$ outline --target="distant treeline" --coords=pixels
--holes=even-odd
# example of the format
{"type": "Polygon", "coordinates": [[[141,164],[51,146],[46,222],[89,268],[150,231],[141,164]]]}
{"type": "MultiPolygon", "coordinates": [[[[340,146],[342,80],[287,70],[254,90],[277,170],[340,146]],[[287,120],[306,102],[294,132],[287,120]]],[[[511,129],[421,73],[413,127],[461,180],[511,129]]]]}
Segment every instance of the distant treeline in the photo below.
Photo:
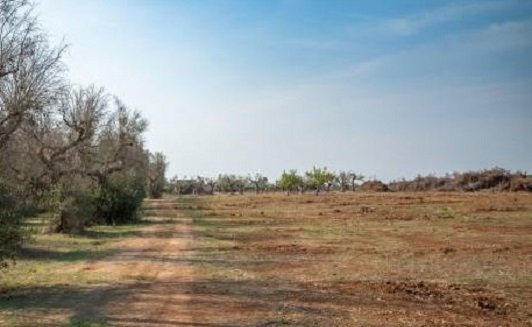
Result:
{"type": "Polygon", "coordinates": [[[323,191],[328,192],[333,189],[339,188],[344,191],[357,189],[357,184],[365,178],[357,173],[344,171],[336,173],[328,170],[327,168],[319,168],[315,167],[301,175],[295,170],[283,171],[282,175],[275,181],[271,181],[265,176],[259,173],[245,176],[232,174],[220,174],[217,178],[199,176],[180,179],[176,177],[172,178],[167,184],[166,188],[167,192],[174,194],[212,194],[216,192],[227,193],[238,193],[242,194],[246,191],[253,191],[257,193],[276,191],[285,191],[289,193],[312,191],[318,193],[323,191]]]}
{"type": "Polygon", "coordinates": [[[482,190],[505,191],[532,191],[532,175],[527,175],[527,173],[518,171],[514,172],[500,168],[494,168],[478,171],[471,171],[460,173],[447,174],[441,177],[431,175],[427,176],[419,176],[411,180],[405,180],[395,181],[388,184],[389,191],[429,191],[433,190],[442,191],[478,191],[482,190]]]}
{"type": "Polygon", "coordinates": [[[244,176],[232,174],[221,174],[216,178],[197,176],[199,177],[179,179],[175,177],[166,184],[166,191],[173,194],[213,194],[217,192],[234,194],[249,191],[257,193],[277,191],[283,191],[289,193],[321,192],[338,191],[368,191],[383,192],[412,191],[478,191],[482,190],[505,191],[532,191],[532,176],[520,171],[513,172],[500,168],[496,168],[477,171],[457,172],[443,176],[430,175],[426,176],[418,176],[411,180],[398,180],[387,183],[376,180],[370,180],[364,181],[364,175],[350,171],[342,171],[334,172],[324,168],[315,167],[300,175],[296,170],[284,171],[278,179],[270,182],[266,176],[258,174],[244,176]]]}

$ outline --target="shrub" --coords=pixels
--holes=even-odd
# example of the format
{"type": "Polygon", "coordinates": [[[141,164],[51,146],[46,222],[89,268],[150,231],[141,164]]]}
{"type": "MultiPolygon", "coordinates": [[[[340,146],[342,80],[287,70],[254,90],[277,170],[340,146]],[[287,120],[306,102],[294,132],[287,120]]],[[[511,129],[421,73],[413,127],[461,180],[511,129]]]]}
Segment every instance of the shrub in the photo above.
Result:
{"type": "Polygon", "coordinates": [[[449,185],[450,180],[446,177],[438,177],[431,175],[427,176],[417,176],[414,180],[408,181],[404,180],[391,182],[388,186],[393,191],[420,191],[441,190],[445,190],[446,186],[449,185]]]}
{"type": "Polygon", "coordinates": [[[97,201],[96,220],[107,224],[118,224],[130,222],[137,219],[139,210],[145,195],[144,188],[144,179],[125,172],[114,175],[104,184],[100,187],[99,194],[97,201]]]}
{"type": "Polygon", "coordinates": [[[384,183],[380,181],[367,181],[362,184],[361,183],[360,190],[363,191],[382,192],[390,191],[389,190],[388,186],[384,183]]]}
{"type": "Polygon", "coordinates": [[[79,177],[72,180],[72,183],[64,185],[57,191],[55,212],[58,216],[58,224],[55,230],[59,232],[74,233],[79,233],[83,231],[86,224],[92,221],[95,215],[96,209],[96,200],[97,192],[94,183],[88,180],[79,177]]]}
{"type": "Polygon", "coordinates": [[[528,176],[523,175],[519,176],[513,176],[508,186],[508,190],[511,191],[525,191],[532,192],[532,176],[528,176]]]}
{"type": "Polygon", "coordinates": [[[14,259],[16,253],[22,244],[24,237],[21,221],[21,216],[16,201],[16,196],[4,185],[0,184],[0,269],[7,267],[9,261],[14,259]]]}
{"type": "Polygon", "coordinates": [[[414,179],[409,181],[405,180],[391,182],[389,186],[392,191],[428,191],[432,190],[445,191],[478,191],[482,190],[505,191],[532,191],[532,177],[524,173],[519,171],[512,173],[511,171],[500,168],[494,168],[480,171],[469,171],[461,173],[457,172],[451,175],[447,175],[443,177],[430,176],[419,176],[414,179]]]}

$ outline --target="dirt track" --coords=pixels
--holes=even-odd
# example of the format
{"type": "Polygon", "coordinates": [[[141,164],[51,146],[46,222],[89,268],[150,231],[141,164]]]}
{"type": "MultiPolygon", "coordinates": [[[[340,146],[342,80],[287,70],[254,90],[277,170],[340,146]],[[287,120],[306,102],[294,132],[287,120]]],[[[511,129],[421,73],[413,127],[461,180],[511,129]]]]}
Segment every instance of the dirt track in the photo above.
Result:
{"type": "MultiPolygon", "coordinates": [[[[152,218],[155,223],[143,230],[141,236],[123,243],[125,250],[116,255],[102,266],[97,263],[90,269],[101,270],[105,272],[134,275],[138,276],[139,283],[128,288],[127,294],[112,302],[107,304],[105,311],[106,320],[113,326],[176,326],[193,324],[193,318],[187,305],[190,301],[189,288],[193,281],[193,268],[188,261],[192,242],[191,219],[183,216],[179,217],[160,217],[152,218]]],[[[169,208],[173,214],[175,206],[180,206],[173,201],[159,200],[149,202],[145,207],[169,208]]]]}
{"type": "Polygon", "coordinates": [[[98,273],[115,275],[116,281],[126,277],[136,276],[138,282],[117,288],[111,287],[107,290],[97,292],[95,297],[86,299],[92,304],[82,303],[79,308],[80,316],[87,320],[94,319],[93,315],[97,315],[112,326],[134,327],[199,326],[247,326],[246,319],[250,318],[239,316],[239,309],[249,306],[250,299],[235,300],[226,291],[229,284],[219,283],[215,280],[204,279],[198,268],[193,265],[201,261],[194,249],[196,248],[193,222],[188,213],[189,203],[181,203],[174,200],[148,200],[144,207],[150,213],[147,217],[151,223],[143,230],[139,236],[120,243],[120,252],[105,260],[92,262],[83,268],[98,273]],[[91,307],[100,303],[102,307],[91,307]]]}

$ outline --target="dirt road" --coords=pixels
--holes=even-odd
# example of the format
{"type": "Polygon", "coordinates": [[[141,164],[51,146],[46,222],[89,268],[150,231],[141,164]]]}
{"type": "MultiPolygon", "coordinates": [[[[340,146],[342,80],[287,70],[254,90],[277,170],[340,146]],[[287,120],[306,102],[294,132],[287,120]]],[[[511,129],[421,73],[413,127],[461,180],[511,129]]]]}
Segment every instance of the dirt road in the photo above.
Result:
{"type": "Polygon", "coordinates": [[[126,291],[117,291],[108,293],[102,292],[102,297],[107,297],[104,311],[105,319],[111,326],[180,326],[193,325],[193,318],[188,307],[190,300],[190,287],[193,281],[193,268],[190,263],[192,243],[192,234],[191,219],[184,216],[182,208],[183,204],[168,200],[153,200],[146,203],[145,208],[157,216],[150,218],[151,224],[144,229],[139,237],[123,242],[122,246],[124,250],[104,262],[95,262],[88,268],[100,273],[135,276],[138,282],[128,287],[126,291]],[[111,302],[109,296],[113,298],[111,302]]]}

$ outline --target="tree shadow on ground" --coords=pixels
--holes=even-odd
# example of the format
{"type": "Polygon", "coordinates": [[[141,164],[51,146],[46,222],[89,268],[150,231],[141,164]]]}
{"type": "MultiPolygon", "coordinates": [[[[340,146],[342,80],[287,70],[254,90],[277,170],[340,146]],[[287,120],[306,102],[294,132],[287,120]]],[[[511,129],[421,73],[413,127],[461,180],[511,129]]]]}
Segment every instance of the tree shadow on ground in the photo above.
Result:
{"type": "MultiPolygon", "coordinates": [[[[391,322],[399,317],[410,318],[418,325],[432,323],[438,319],[443,319],[460,324],[472,325],[476,322],[491,322],[487,326],[509,322],[520,324],[512,315],[500,314],[477,307],[465,305],[451,305],[455,303],[474,304],[475,295],[464,289],[442,288],[438,285],[413,283],[400,284],[383,281],[324,281],[302,282],[279,278],[260,280],[230,275],[190,281],[158,280],[119,284],[78,287],[70,285],[57,285],[45,287],[18,287],[0,294],[0,310],[10,312],[14,315],[30,321],[43,320],[42,326],[46,326],[46,316],[57,312],[66,312],[72,321],[86,321],[105,322],[113,326],[143,327],[168,326],[330,326],[332,321],[337,326],[350,326],[353,310],[378,318],[386,312],[395,312],[398,316],[390,315],[391,322]]],[[[227,269],[228,264],[220,261],[209,263],[227,269]]],[[[232,261],[233,268],[242,266],[232,261]]],[[[177,262],[174,269],[178,269],[182,263],[177,262]]],[[[48,325],[58,326],[57,321],[48,325]]]]}
{"type": "Polygon", "coordinates": [[[59,313],[70,315],[71,321],[91,321],[98,322],[105,321],[105,315],[103,308],[106,303],[114,301],[129,292],[127,285],[109,287],[107,286],[79,287],[63,285],[56,285],[45,287],[32,287],[30,288],[22,287],[11,289],[0,295],[0,311],[11,312],[10,316],[15,317],[19,320],[25,322],[29,321],[39,326],[56,326],[64,324],[64,319],[56,316],[59,313]]]}
{"type": "Polygon", "coordinates": [[[132,230],[124,231],[118,230],[107,230],[89,229],[91,230],[86,230],[80,235],[86,237],[90,239],[99,240],[114,239],[118,239],[126,237],[134,237],[140,235],[140,231],[132,230]]]}
{"type": "Polygon", "coordinates": [[[87,260],[91,260],[100,259],[105,257],[113,253],[113,250],[108,249],[104,250],[80,250],[60,251],[34,247],[27,247],[22,249],[21,249],[18,255],[18,259],[27,260],[49,261],[68,262],[73,262],[87,260]]]}

